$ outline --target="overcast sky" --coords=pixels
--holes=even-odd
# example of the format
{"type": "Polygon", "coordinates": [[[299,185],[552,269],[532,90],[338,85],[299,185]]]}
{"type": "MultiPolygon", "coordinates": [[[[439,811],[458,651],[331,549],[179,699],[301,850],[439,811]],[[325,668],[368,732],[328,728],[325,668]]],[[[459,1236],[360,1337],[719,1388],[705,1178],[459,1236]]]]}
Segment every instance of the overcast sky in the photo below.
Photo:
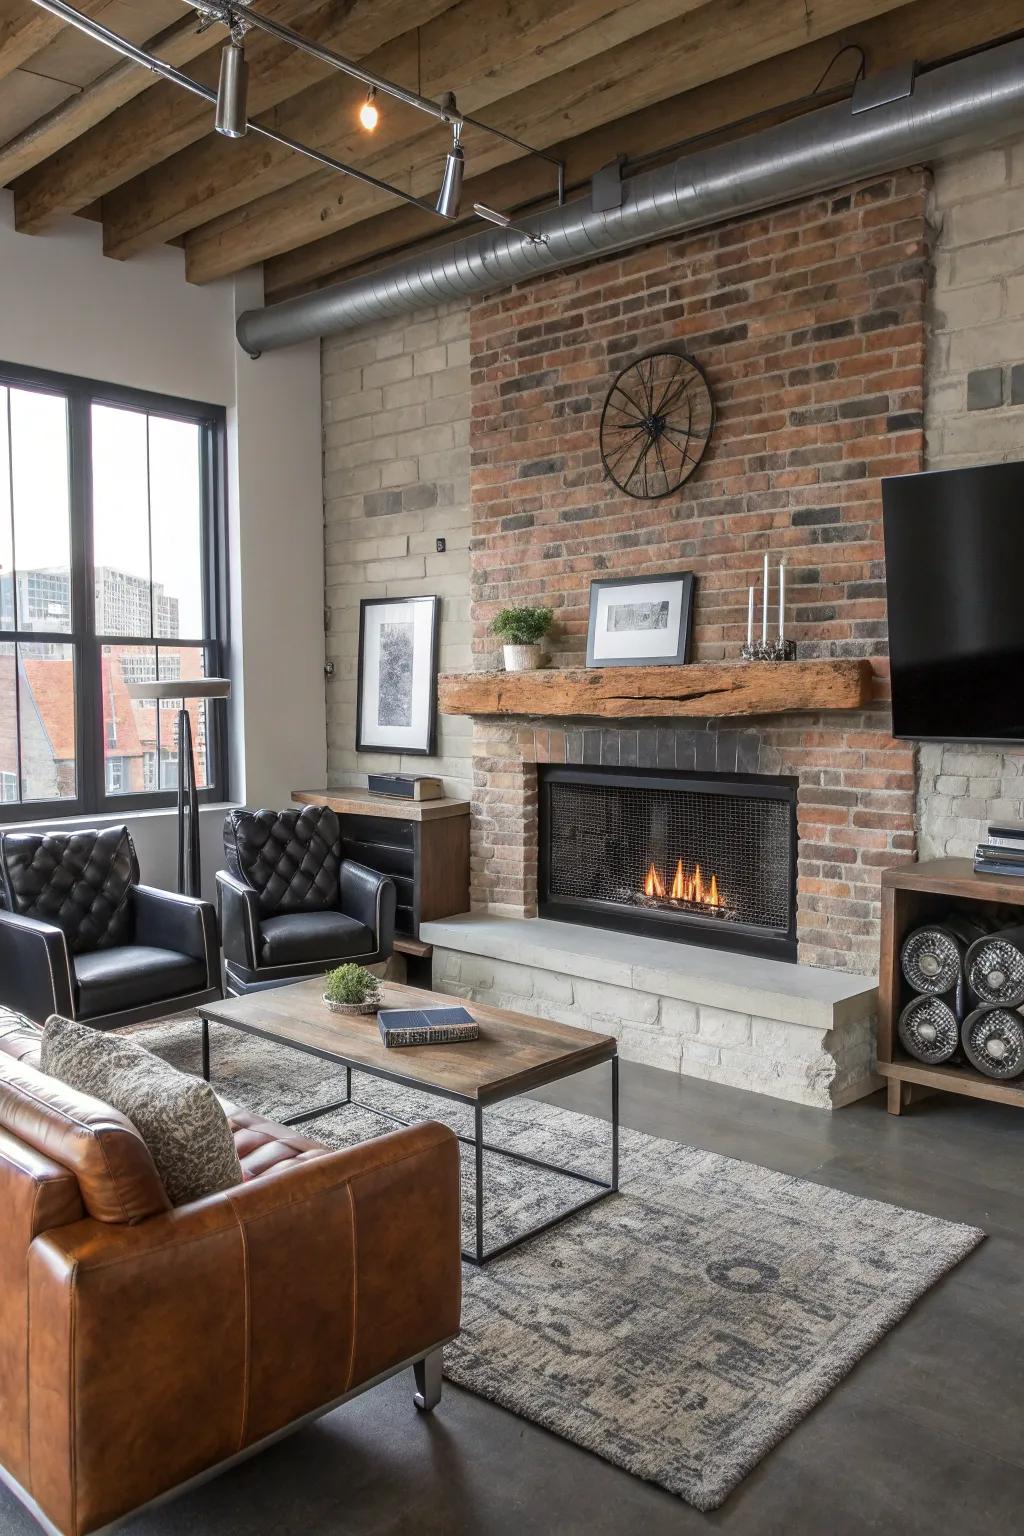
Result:
{"type": "MultiPolygon", "coordinates": [[[[200,566],[201,524],[199,430],[195,425],[156,417],[148,417],[148,497],[147,492],[147,417],[137,412],[96,405],[92,413],[94,532],[95,562],[145,578],[162,583],[166,593],[179,599],[180,636],[200,639],[202,631],[200,566]]],[[[19,569],[69,565],[66,405],[60,397],[16,389],[9,392],[12,439],[8,455],[8,391],[0,387],[0,570],[11,570],[11,479],[13,487],[15,553],[19,569]]]]}

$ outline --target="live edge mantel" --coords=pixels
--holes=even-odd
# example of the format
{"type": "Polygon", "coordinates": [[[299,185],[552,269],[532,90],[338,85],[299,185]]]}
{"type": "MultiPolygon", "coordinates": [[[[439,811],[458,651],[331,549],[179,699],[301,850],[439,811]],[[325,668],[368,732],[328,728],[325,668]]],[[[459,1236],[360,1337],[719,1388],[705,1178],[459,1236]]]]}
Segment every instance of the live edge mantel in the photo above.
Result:
{"type": "Polygon", "coordinates": [[[869,702],[872,692],[872,664],[866,659],[821,659],[789,662],[708,662],[669,666],[556,669],[513,673],[491,671],[441,676],[439,684],[439,707],[443,714],[472,716],[625,719],[664,717],[726,717],[860,709],[869,702]]]}

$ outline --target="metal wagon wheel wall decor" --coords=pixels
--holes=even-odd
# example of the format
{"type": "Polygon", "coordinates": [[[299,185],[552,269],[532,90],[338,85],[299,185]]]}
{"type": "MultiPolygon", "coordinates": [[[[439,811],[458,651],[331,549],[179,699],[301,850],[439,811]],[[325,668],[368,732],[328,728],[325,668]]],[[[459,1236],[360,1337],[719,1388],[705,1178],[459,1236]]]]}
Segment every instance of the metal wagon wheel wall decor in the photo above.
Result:
{"type": "Polygon", "coordinates": [[[660,499],[678,490],[693,472],[705,452],[714,425],[715,411],[707,381],[699,365],[682,348],[660,347],[637,358],[617,375],[605,400],[600,423],[600,448],[605,473],[621,491],[637,499],[660,499]]]}

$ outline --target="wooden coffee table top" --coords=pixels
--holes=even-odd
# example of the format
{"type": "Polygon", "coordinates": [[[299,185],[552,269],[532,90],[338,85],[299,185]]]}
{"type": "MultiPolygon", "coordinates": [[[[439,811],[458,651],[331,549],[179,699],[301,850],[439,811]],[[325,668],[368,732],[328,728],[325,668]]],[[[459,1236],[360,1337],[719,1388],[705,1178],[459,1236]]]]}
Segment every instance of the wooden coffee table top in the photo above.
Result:
{"type": "Polygon", "coordinates": [[[477,1041],[436,1046],[384,1047],[376,1015],[350,1017],[332,1014],[322,1002],[323,977],[315,977],[303,982],[205,1004],[197,1011],[206,1018],[408,1084],[471,1103],[495,1101],[521,1093],[615,1057],[616,1038],[446,995],[389,983],[384,984],[383,1008],[421,1008],[433,1005],[465,1006],[479,1024],[480,1036],[477,1041]]]}

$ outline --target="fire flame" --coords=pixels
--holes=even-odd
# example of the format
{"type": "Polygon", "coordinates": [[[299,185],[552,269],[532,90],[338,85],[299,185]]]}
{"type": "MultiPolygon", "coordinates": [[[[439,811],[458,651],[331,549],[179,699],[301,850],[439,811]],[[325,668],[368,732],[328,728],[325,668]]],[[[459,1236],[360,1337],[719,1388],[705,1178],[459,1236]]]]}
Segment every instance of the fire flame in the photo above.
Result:
{"type": "Polygon", "coordinates": [[[716,873],[712,873],[709,881],[705,876],[698,861],[692,875],[687,874],[683,861],[679,858],[670,889],[666,894],[666,885],[652,860],[643,883],[644,896],[664,899],[667,893],[672,900],[693,903],[713,908],[720,908],[725,906],[719,891],[716,873]]]}

